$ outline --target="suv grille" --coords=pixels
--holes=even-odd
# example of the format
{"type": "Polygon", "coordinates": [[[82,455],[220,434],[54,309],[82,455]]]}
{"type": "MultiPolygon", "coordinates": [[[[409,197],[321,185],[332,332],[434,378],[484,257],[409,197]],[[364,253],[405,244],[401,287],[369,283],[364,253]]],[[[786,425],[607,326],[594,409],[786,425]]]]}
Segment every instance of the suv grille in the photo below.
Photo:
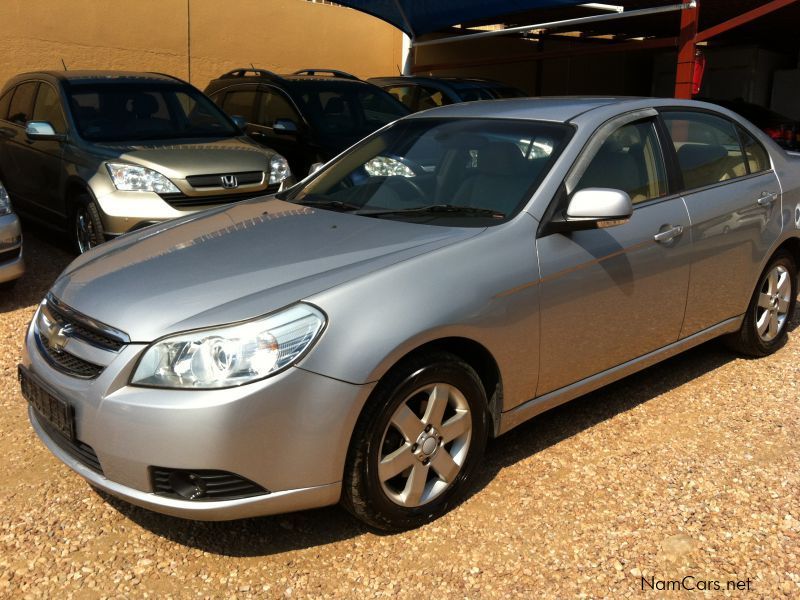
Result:
{"type": "Polygon", "coordinates": [[[71,441],[66,438],[45,419],[36,413],[36,419],[40,427],[45,431],[49,438],[65,452],[85,466],[102,475],[103,471],[98,458],[92,447],[84,443],[79,440],[71,441]]]}
{"type": "Polygon", "coordinates": [[[280,184],[272,184],[265,189],[254,192],[241,193],[235,194],[218,194],[206,196],[187,196],[183,194],[162,194],[161,196],[167,203],[176,208],[205,206],[226,204],[277,193],[280,188],[280,184]]]}
{"type": "Polygon", "coordinates": [[[224,187],[222,180],[225,177],[232,177],[236,179],[238,185],[243,185],[260,184],[264,178],[264,172],[260,171],[252,171],[248,172],[239,172],[235,173],[188,176],[186,180],[192,187],[197,189],[208,188],[217,188],[224,187]]]}

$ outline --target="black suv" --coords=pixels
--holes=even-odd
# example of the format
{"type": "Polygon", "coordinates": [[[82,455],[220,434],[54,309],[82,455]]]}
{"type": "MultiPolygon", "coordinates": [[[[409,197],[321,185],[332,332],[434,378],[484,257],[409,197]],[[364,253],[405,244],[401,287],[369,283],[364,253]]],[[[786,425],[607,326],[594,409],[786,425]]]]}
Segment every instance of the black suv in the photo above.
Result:
{"type": "Polygon", "coordinates": [[[400,101],[413,112],[424,110],[450,104],[473,101],[523,97],[528,96],[523,91],[503,83],[489,79],[469,78],[411,76],[374,77],[368,81],[384,89],[400,101]]]}
{"type": "Polygon", "coordinates": [[[288,75],[279,75],[263,69],[238,69],[229,72],[210,82],[204,92],[230,116],[242,117],[249,123],[245,131],[255,140],[275,150],[287,158],[293,172],[300,177],[306,176],[313,164],[327,161],[367,135],[387,124],[410,113],[406,107],[380,88],[342,71],[315,69],[300,70],[288,75]]]}

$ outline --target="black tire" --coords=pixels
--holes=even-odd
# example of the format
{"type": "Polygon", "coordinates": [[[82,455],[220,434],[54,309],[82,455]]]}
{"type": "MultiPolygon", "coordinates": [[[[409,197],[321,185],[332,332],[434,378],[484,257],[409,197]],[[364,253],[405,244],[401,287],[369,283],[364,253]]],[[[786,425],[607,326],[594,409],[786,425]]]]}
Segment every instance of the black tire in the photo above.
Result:
{"type": "Polygon", "coordinates": [[[749,356],[758,357],[766,356],[774,352],[784,345],[787,339],[789,323],[794,313],[798,291],[797,272],[797,266],[793,256],[789,252],[781,250],[774,255],[762,273],[753,294],[740,329],[726,338],[728,345],[739,353],[749,356]],[[758,322],[769,309],[759,306],[759,299],[768,288],[769,276],[777,269],[784,269],[788,274],[790,285],[790,294],[788,308],[785,319],[780,323],[777,334],[773,337],[768,335],[768,340],[759,333],[758,322]]]}
{"type": "Polygon", "coordinates": [[[348,452],[344,476],[342,505],[355,516],[370,526],[383,531],[399,531],[418,527],[441,516],[463,499],[472,482],[472,478],[485,450],[489,420],[485,390],[477,374],[467,363],[450,353],[437,352],[420,355],[401,362],[383,378],[370,398],[356,425],[348,452]],[[402,506],[386,492],[396,479],[382,483],[378,475],[378,463],[393,449],[416,451],[412,458],[413,466],[397,475],[397,479],[410,483],[412,470],[420,466],[416,459],[424,466],[428,484],[425,490],[442,488],[418,506],[402,506]],[[435,384],[451,386],[446,395],[446,410],[439,419],[441,436],[436,428],[422,431],[417,441],[434,439],[434,444],[413,444],[390,424],[395,413],[403,404],[413,408],[418,401],[418,409],[411,409],[423,423],[427,423],[426,407],[433,397],[433,391],[426,399],[424,389],[435,384]],[[452,441],[445,439],[447,426],[464,414],[467,406],[469,418],[469,432],[452,441]],[[453,459],[451,452],[463,463],[450,482],[437,473],[438,459],[453,459]],[[432,454],[424,454],[422,448],[437,444],[432,454]],[[453,402],[457,403],[461,413],[457,413],[453,402]]]}
{"type": "Polygon", "coordinates": [[[97,246],[105,241],[105,235],[99,209],[97,205],[88,193],[82,193],[73,198],[70,220],[70,227],[73,249],[77,254],[81,254],[97,246]]]}

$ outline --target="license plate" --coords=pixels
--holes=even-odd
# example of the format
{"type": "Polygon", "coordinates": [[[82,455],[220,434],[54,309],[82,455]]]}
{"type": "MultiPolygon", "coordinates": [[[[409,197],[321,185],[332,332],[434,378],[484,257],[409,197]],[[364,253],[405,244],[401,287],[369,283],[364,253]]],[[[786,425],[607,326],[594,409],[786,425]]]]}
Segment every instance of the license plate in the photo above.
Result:
{"type": "Polygon", "coordinates": [[[27,400],[37,413],[69,440],[75,441],[75,424],[73,407],[67,402],[53,395],[35,380],[33,375],[20,365],[17,371],[23,397],[27,400]]]}

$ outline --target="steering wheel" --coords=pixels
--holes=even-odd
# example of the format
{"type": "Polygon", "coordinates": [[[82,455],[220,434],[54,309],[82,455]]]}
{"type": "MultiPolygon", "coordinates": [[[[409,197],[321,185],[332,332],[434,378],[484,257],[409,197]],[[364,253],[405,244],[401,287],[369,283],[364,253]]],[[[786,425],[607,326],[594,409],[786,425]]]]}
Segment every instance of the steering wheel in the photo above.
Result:
{"type": "Polygon", "coordinates": [[[385,179],[385,185],[398,195],[400,200],[403,202],[413,201],[425,198],[426,194],[413,179],[401,176],[390,176],[385,179]],[[409,193],[413,194],[412,198],[407,197],[409,193]]]}

